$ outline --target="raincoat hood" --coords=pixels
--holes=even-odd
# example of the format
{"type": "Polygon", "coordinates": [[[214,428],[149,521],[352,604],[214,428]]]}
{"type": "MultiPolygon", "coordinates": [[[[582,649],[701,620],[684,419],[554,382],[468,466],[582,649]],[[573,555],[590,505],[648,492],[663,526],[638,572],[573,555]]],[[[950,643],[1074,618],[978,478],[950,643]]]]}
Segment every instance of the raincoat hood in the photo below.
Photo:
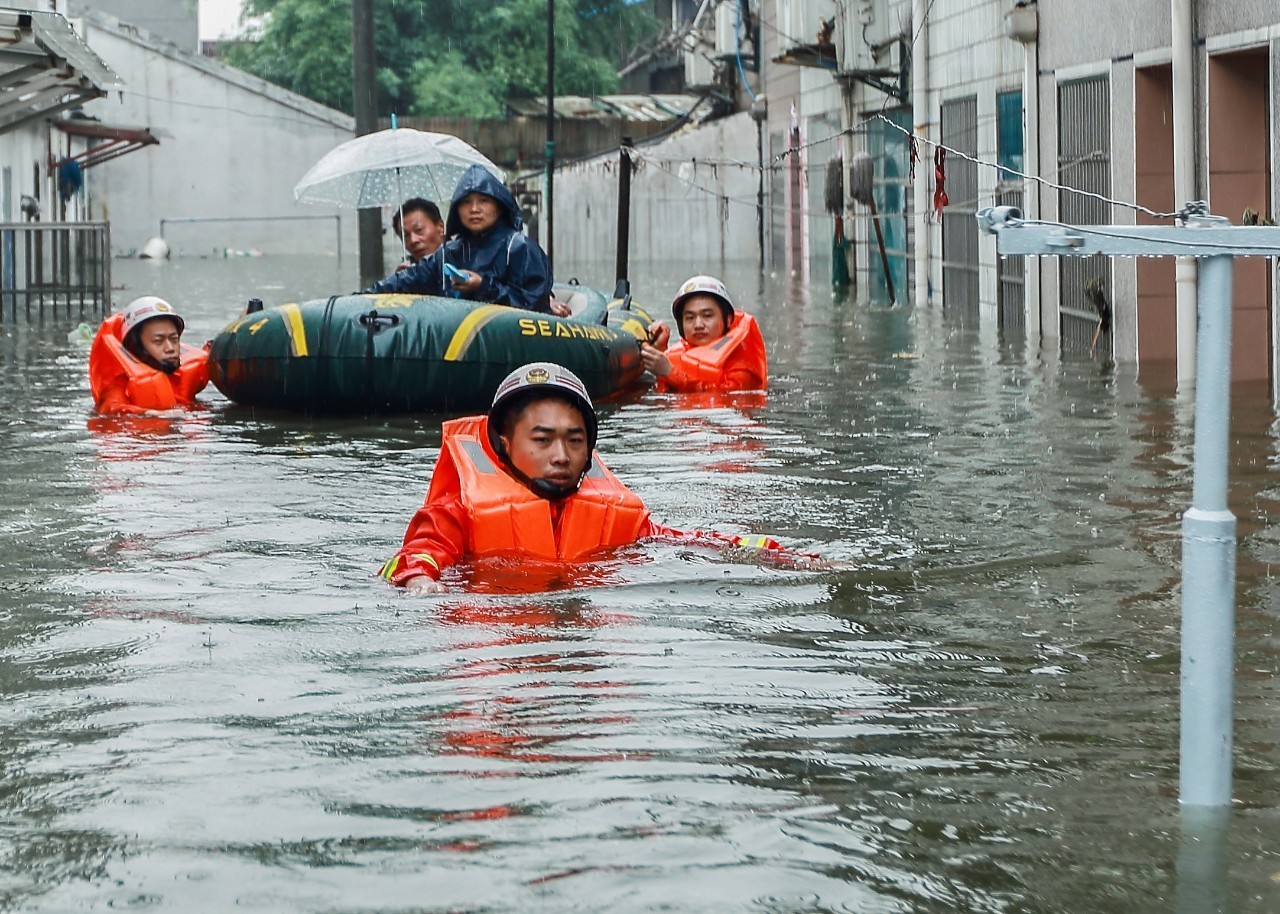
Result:
{"type": "Polygon", "coordinates": [[[518,232],[523,228],[523,220],[519,206],[511,191],[487,169],[480,165],[471,165],[464,173],[456,185],[446,221],[446,236],[452,237],[466,231],[457,213],[457,209],[461,200],[470,193],[479,192],[495,199],[499,205],[499,222],[518,232]]]}

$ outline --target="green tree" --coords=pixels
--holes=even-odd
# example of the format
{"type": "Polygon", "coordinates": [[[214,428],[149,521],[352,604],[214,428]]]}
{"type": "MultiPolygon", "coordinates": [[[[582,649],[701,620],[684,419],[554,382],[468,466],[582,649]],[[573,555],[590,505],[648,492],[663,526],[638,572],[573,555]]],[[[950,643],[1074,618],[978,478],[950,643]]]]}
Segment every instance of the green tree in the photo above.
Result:
{"type": "Polygon", "coordinates": [[[411,114],[422,116],[493,118],[501,117],[506,111],[492,80],[470,67],[458,52],[450,50],[429,59],[420,59],[414,66],[411,76],[413,100],[410,109],[411,114]]]}
{"type": "MultiPolygon", "coordinates": [[[[375,0],[374,9],[380,115],[408,112],[424,116],[501,116],[506,99],[546,94],[546,0],[375,0]]],[[[350,3],[327,0],[246,0],[245,15],[262,21],[254,33],[227,51],[229,63],[331,107],[352,113],[350,3]]],[[[658,27],[649,3],[632,0],[556,0],[556,94],[597,94],[617,91],[616,68],[625,50],[658,27]]]]}

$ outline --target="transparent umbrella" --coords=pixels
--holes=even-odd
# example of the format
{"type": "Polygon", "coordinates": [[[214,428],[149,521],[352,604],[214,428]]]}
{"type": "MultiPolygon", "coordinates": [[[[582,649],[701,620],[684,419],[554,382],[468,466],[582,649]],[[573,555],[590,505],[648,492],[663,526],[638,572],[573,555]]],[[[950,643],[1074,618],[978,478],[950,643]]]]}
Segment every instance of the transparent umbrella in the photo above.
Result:
{"type": "Polygon", "coordinates": [[[295,201],[362,208],[398,205],[409,197],[424,197],[440,204],[447,204],[462,173],[473,164],[483,165],[501,181],[506,180],[503,172],[491,161],[473,147],[455,136],[406,128],[393,128],[368,134],[343,143],[318,160],[294,188],[295,201]]]}

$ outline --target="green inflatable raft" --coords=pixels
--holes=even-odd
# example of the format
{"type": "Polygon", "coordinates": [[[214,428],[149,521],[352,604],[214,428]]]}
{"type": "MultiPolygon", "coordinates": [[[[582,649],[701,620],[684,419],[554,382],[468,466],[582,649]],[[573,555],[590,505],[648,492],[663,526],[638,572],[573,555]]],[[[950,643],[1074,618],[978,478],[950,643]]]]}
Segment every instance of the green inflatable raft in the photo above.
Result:
{"type": "Polygon", "coordinates": [[[212,339],[208,363],[211,381],[234,403],[320,414],[484,411],[500,382],[512,370],[530,361],[552,361],[567,367],[582,379],[593,399],[607,399],[639,384],[643,372],[639,346],[653,318],[628,298],[610,301],[593,288],[557,285],[556,298],[569,304],[574,313],[564,318],[509,307],[434,296],[388,295],[347,295],[277,306],[244,314],[212,339]]]}

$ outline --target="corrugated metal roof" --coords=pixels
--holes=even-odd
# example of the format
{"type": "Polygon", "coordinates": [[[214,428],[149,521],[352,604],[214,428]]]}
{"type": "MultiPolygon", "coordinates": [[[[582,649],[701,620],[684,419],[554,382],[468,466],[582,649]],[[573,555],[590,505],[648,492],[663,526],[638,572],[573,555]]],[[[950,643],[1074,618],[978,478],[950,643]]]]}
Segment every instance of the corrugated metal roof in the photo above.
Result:
{"type": "Polygon", "coordinates": [[[67,118],[52,121],[53,126],[68,135],[101,141],[79,153],[54,163],[53,168],[71,160],[76,161],[85,169],[119,157],[149,145],[157,145],[161,141],[150,128],[109,125],[91,119],[67,118]]]}
{"type": "MultiPolygon", "coordinates": [[[[683,117],[696,107],[703,97],[695,95],[631,95],[571,96],[557,95],[554,100],[554,110],[558,117],[572,119],[618,117],[626,120],[666,122],[683,117]]],[[[515,114],[532,117],[545,116],[546,99],[516,99],[507,104],[515,114]]]]}
{"type": "Polygon", "coordinates": [[[53,12],[0,9],[0,133],[34,118],[43,117],[106,94],[109,89],[122,87],[124,82],[79,37],[64,16],[53,12]]]}

